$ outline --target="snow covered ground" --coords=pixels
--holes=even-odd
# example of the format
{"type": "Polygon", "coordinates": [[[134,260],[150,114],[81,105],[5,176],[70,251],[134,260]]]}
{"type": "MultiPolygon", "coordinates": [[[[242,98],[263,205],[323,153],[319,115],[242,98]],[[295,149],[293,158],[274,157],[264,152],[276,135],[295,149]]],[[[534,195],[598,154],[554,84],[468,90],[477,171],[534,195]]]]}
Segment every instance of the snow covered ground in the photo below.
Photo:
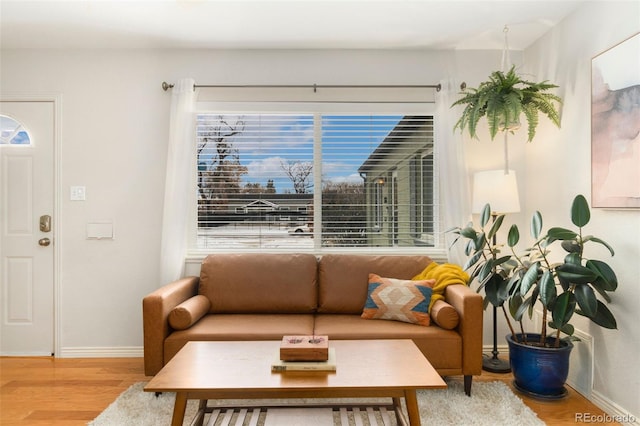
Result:
{"type": "Polygon", "coordinates": [[[312,234],[290,234],[286,228],[278,228],[277,225],[257,227],[258,226],[234,225],[212,228],[202,228],[198,230],[198,247],[203,249],[210,248],[249,249],[254,248],[275,249],[290,248],[311,249],[315,246],[312,234]]]}

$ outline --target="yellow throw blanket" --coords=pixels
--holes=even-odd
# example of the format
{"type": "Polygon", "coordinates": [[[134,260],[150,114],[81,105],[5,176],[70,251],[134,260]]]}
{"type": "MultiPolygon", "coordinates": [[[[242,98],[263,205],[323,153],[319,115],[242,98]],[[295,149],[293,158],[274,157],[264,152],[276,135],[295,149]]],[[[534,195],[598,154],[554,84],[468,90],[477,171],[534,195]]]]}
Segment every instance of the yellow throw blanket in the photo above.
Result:
{"type": "Polygon", "coordinates": [[[463,271],[461,267],[457,265],[447,263],[440,265],[435,262],[432,262],[419,274],[412,278],[412,280],[418,280],[435,279],[436,282],[433,287],[433,291],[429,307],[429,313],[435,301],[444,299],[444,291],[448,285],[459,284],[468,285],[469,275],[463,271]]]}

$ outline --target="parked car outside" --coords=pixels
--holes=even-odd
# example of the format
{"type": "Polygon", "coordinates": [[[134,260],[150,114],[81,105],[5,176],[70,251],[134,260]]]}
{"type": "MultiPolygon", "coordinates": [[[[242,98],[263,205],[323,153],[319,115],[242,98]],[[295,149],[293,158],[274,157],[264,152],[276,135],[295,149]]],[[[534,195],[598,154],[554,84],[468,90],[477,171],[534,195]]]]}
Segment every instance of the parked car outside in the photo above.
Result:
{"type": "Polygon", "coordinates": [[[288,233],[290,234],[299,235],[310,234],[312,231],[310,227],[306,224],[302,225],[299,225],[288,229],[288,233]]]}

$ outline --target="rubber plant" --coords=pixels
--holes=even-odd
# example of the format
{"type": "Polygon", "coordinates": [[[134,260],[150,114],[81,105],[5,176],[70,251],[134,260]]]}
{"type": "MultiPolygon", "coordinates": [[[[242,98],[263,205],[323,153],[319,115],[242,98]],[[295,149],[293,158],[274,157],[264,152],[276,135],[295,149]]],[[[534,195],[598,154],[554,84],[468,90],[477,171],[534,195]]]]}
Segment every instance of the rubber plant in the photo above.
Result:
{"type": "Polygon", "coordinates": [[[520,127],[520,118],[523,113],[527,121],[528,143],[533,140],[539,120],[538,114],[543,113],[558,127],[560,127],[560,116],[556,104],[560,105],[562,101],[560,97],[548,91],[559,86],[550,83],[546,80],[538,83],[525,80],[516,73],[514,65],[507,72],[497,71],[492,72],[487,81],[483,82],[476,88],[467,88],[461,92],[462,97],[453,103],[452,106],[465,105],[461,116],[454,126],[454,130],[459,129],[462,133],[466,128],[472,138],[477,138],[477,125],[482,117],[486,117],[492,141],[498,132],[504,130],[514,131],[520,127]]]}
{"type": "Polygon", "coordinates": [[[562,333],[568,335],[564,339],[573,339],[574,327],[571,323],[574,313],[586,317],[599,326],[609,329],[617,329],[617,324],[614,316],[602,300],[608,303],[611,299],[609,294],[617,289],[618,281],[613,269],[604,261],[587,258],[585,251],[587,245],[596,244],[605,247],[612,257],[615,253],[613,248],[602,239],[584,233],[584,228],[591,220],[590,210],[584,195],[576,195],[571,206],[571,220],[577,229],[573,230],[562,227],[551,227],[543,234],[543,218],[537,210],[531,220],[531,233],[536,242],[521,255],[517,254],[515,247],[519,243],[520,233],[517,225],[511,225],[506,239],[510,254],[502,254],[503,245],[495,243],[493,237],[504,224],[504,214],[498,215],[489,223],[491,208],[487,203],[480,216],[480,229],[476,229],[473,223],[449,231],[458,235],[454,240],[454,244],[462,238],[467,241],[465,252],[469,258],[463,269],[471,269],[470,277],[477,280],[484,289],[488,299],[496,306],[502,306],[511,334],[521,339],[527,339],[522,320],[526,313],[532,319],[534,308],[538,302],[542,308],[542,318],[539,330],[540,339],[536,341],[518,341],[532,346],[559,347],[562,333]],[[566,254],[561,262],[553,262],[550,257],[551,247],[559,245],[566,254]],[[510,316],[519,322],[521,334],[516,333],[505,309],[507,303],[510,316]],[[555,338],[547,339],[548,327],[555,330],[555,338]]]}

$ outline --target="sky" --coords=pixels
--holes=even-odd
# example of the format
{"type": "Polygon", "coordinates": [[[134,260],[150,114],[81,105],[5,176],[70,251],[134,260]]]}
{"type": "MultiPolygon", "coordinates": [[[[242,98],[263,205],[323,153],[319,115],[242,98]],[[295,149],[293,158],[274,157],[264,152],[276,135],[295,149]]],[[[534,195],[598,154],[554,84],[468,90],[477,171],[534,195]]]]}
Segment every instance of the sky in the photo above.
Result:
{"type": "MultiPolygon", "coordinates": [[[[268,179],[273,179],[278,193],[293,192],[293,185],[283,171],[282,162],[313,162],[314,119],[313,115],[296,114],[269,114],[253,115],[247,114],[242,116],[232,115],[225,115],[223,119],[233,127],[242,127],[244,131],[230,139],[239,151],[240,162],[248,168],[248,174],[243,177],[243,182],[260,183],[265,186],[268,179]]],[[[362,179],[357,170],[397,124],[403,116],[337,115],[325,115],[322,121],[322,172],[324,181],[361,183],[362,179]]],[[[213,115],[216,119],[221,116],[213,115]]]]}

